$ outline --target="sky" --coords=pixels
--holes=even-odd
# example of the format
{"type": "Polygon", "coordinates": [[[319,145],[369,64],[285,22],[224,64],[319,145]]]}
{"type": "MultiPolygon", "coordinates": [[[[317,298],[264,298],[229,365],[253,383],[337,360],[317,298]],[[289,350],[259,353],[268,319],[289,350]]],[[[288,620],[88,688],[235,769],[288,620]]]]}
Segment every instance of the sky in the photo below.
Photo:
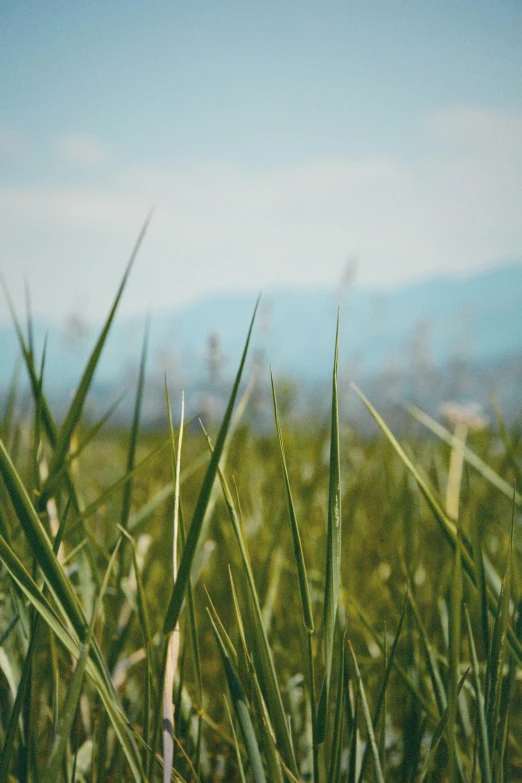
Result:
{"type": "MultiPolygon", "coordinates": [[[[385,288],[436,275],[462,275],[522,258],[522,6],[518,0],[440,0],[433,2],[354,0],[222,0],[215,2],[197,0],[16,3],[0,0],[0,269],[17,307],[23,307],[25,279],[36,314],[58,320],[74,315],[97,320],[107,312],[135,240],[151,206],[155,212],[120,307],[127,314],[177,307],[220,291],[266,291],[279,286],[337,288],[347,268],[356,269],[356,284],[385,288]]],[[[0,321],[9,317],[1,298],[0,321]]]]}

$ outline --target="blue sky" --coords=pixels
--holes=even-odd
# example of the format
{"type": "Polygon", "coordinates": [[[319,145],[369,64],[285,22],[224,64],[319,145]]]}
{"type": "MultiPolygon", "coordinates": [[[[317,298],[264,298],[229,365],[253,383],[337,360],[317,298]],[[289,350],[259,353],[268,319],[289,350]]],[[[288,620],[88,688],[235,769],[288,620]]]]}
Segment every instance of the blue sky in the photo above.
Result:
{"type": "Polygon", "coordinates": [[[358,284],[389,286],[435,274],[461,274],[522,257],[522,12],[520,2],[388,2],[282,2],[55,2],[0,5],[0,231],[4,241],[0,267],[17,302],[23,299],[23,275],[29,279],[36,311],[59,319],[75,311],[96,318],[106,310],[139,227],[151,204],[156,204],[155,216],[121,309],[131,312],[170,307],[222,289],[258,291],[280,285],[336,287],[348,258],[357,258],[358,284]]]}

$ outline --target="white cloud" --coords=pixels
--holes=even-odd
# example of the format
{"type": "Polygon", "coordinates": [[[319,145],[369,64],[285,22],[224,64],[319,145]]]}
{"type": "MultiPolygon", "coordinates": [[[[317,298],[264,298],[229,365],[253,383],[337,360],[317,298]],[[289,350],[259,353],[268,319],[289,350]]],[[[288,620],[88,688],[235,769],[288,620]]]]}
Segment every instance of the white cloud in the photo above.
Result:
{"type": "Polygon", "coordinates": [[[470,106],[460,106],[431,113],[427,118],[426,128],[429,134],[435,139],[452,147],[455,154],[467,154],[480,152],[488,157],[500,155],[505,155],[506,149],[518,156],[522,153],[522,114],[484,107],[470,106]]]}
{"type": "Polygon", "coordinates": [[[59,139],[57,144],[59,152],[70,162],[84,166],[99,166],[107,160],[108,154],[106,149],[95,139],[87,134],[76,133],[72,133],[64,136],[59,139]]]}
{"type": "Polygon", "coordinates": [[[279,284],[336,286],[349,253],[360,259],[359,282],[386,286],[435,273],[462,273],[522,255],[522,115],[467,108],[430,115],[426,125],[428,148],[422,162],[409,163],[386,156],[319,160],[277,169],[250,169],[231,164],[211,162],[189,165],[127,168],[114,177],[110,186],[43,189],[23,187],[0,189],[0,228],[3,238],[3,266],[6,276],[18,279],[21,269],[47,295],[39,303],[56,314],[70,311],[72,302],[79,302],[88,314],[100,315],[108,307],[128,252],[151,203],[158,207],[123,303],[124,310],[144,310],[147,306],[166,307],[220,288],[261,290],[279,284]]]}

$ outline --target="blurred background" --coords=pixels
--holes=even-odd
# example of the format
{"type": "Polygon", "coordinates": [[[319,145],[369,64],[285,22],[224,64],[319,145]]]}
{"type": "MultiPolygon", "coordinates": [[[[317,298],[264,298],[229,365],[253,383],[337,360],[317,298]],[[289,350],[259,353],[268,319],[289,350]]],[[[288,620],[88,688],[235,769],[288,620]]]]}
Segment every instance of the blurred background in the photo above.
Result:
{"type": "MultiPolygon", "coordinates": [[[[96,378],[89,411],[96,414],[125,388],[134,391],[146,313],[151,319],[144,417],[150,427],[164,420],[164,372],[174,390],[186,390],[189,412],[219,417],[237,366],[257,294],[262,293],[249,372],[258,378],[251,415],[260,428],[271,421],[268,364],[272,364],[284,401],[296,416],[327,411],[337,309],[341,311],[340,373],[344,416],[357,418],[348,381],[355,380],[379,407],[397,409],[397,400],[409,400],[434,413],[443,402],[478,403],[489,413],[496,392],[507,420],[518,418],[522,363],[522,8],[518,2],[311,2],[111,2],[0,3],[0,198],[1,272],[20,318],[25,318],[28,288],[38,352],[49,335],[44,385],[58,412],[68,402],[112,302],[137,235],[151,206],[156,209],[122,300],[96,378]]],[[[6,300],[0,299],[0,398],[5,400],[20,350],[6,300]]],[[[130,392],[114,414],[123,421],[133,408],[130,392]]]]}

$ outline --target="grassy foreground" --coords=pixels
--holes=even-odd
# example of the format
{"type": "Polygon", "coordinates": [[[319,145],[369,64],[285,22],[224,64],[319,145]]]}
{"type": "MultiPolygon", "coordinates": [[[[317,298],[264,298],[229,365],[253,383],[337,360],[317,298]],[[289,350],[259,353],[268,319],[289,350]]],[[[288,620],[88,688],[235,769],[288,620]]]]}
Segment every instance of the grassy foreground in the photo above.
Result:
{"type": "MultiPolygon", "coordinates": [[[[333,363],[331,417],[327,428],[279,421],[275,382],[273,386],[275,436],[254,436],[241,420],[251,390],[243,376],[248,339],[221,428],[210,436],[195,423],[156,436],[139,432],[146,351],[144,344],[133,426],[128,433],[106,433],[103,423],[87,428],[81,419],[93,374],[125,284],[126,277],[63,424],[57,426],[44,394],[45,359],[34,356],[30,320],[26,332],[15,322],[34,400],[31,415],[16,416],[14,388],[2,416],[0,453],[0,781],[314,781],[514,781],[522,779],[521,641],[519,495],[503,477],[519,480],[522,448],[519,434],[480,432],[467,438],[465,421],[449,433],[418,411],[410,411],[426,427],[400,445],[361,392],[361,414],[375,417],[382,435],[367,443],[339,423],[336,353],[333,363]]],[[[178,423],[180,400],[165,401],[178,423]]]]}

